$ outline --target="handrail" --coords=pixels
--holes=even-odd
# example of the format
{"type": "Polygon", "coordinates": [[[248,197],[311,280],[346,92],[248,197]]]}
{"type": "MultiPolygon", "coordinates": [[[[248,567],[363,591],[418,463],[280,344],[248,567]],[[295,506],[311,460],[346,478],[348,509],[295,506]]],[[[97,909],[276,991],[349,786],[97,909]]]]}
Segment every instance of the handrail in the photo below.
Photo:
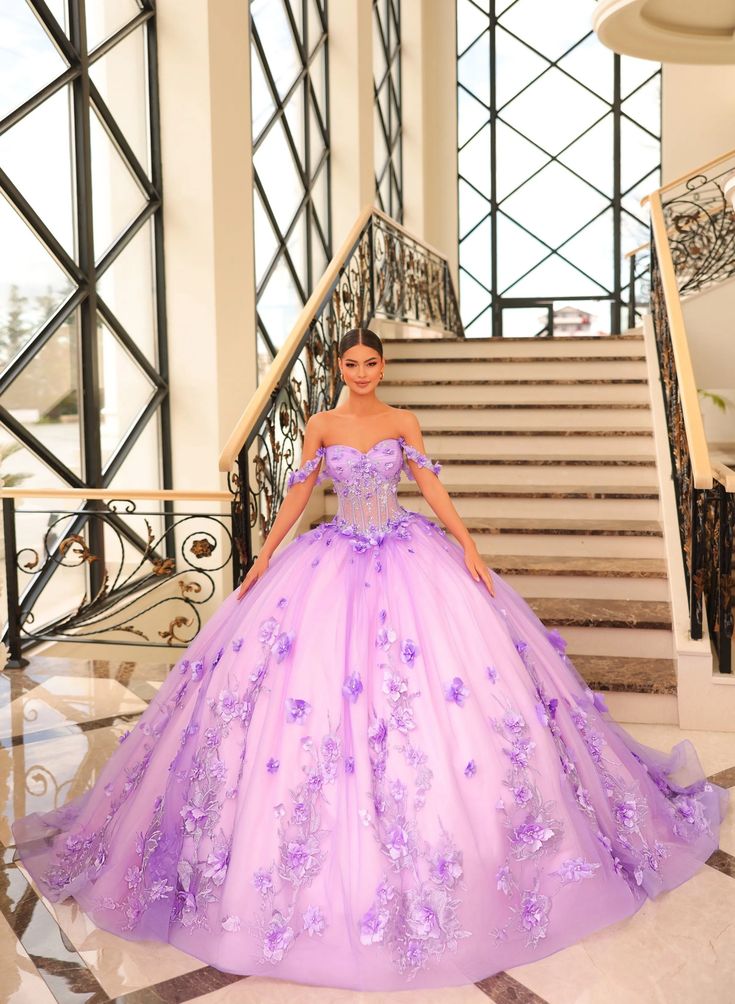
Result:
{"type": "Polygon", "coordinates": [[[230,434],[219,457],[219,470],[226,473],[231,470],[242,448],[272,396],[313,320],[315,310],[337,278],[358,237],[372,216],[382,218],[392,229],[421,244],[423,248],[445,261],[447,256],[422,239],[419,239],[406,228],[374,205],[367,204],[360,213],[337,251],[333,256],[297,318],[291,331],[271,363],[230,434]]]}
{"type": "Polygon", "coordinates": [[[723,463],[714,462],[712,466],[713,476],[716,481],[723,486],[726,492],[731,493],[735,493],[735,471],[723,463]]]}
{"type": "Polygon", "coordinates": [[[626,252],[624,256],[626,259],[637,256],[642,251],[650,249],[650,242],[646,241],[638,246],[626,252]]]}
{"type": "Polygon", "coordinates": [[[655,191],[650,198],[651,227],[658,260],[665,303],[669,321],[670,333],[679,387],[680,397],[691,462],[693,484],[695,488],[707,489],[713,486],[712,467],[699,404],[697,388],[686,333],[681,300],[667,234],[660,194],[655,191]]]}
{"type": "Polygon", "coordinates": [[[660,196],[684,183],[705,173],[711,169],[731,158],[735,157],[735,149],[733,149],[683,174],[659,188],[641,198],[640,203],[642,207],[656,195],[660,196]]]}
{"type": "Polygon", "coordinates": [[[56,498],[112,500],[127,499],[201,501],[216,501],[231,502],[232,497],[230,491],[181,490],[165,489],[75,488],[60,488],[56,487],[10,488],[0,487],[0,498],[56,498]]]}

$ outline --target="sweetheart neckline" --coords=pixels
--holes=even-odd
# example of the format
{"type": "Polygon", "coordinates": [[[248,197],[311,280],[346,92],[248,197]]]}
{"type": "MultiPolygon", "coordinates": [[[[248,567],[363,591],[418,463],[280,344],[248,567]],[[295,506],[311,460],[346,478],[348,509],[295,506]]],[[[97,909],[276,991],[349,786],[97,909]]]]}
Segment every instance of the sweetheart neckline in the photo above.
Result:
{"type": "Polygon", "coordinates": [[[333,444],[329,444],[320,448],[325,451],[330,449],[337,448],[347,449],[365,456],[372,452],[383,443],[391,441],[396,442],[400,444],[405,438],[401,436],[402,437],[386,437],[378,441],[365,451],[359,450],[359,449],[348,444],[337,443],[333,444]]]}

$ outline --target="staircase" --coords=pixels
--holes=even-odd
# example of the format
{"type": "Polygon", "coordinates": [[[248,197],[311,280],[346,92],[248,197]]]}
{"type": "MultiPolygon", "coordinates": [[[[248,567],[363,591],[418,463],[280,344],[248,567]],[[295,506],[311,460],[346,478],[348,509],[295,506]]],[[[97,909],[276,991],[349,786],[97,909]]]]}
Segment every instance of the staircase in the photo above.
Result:
{"type": "MultiPolygon", "coordinates": [[[[570,657],[592,688],[604,691],[612,714],[623,721],[677,722],[676,677],[669,596],[643,334],[633,333],[602,338],[470,339],[439,337],[384,337],[387,365],[379,396],[390,405],[410,407],[421,421],[427,453],[442,463],[442,479],[487,563],[523,595],[548,627],[557,627],[567,640],[570,657]]],[[[404,480],[398,490],[406,506],[434,516],[415,484],[404,480]]],[[[326,492],[327,516],[334,514],[337,498],[326,492]]]]}

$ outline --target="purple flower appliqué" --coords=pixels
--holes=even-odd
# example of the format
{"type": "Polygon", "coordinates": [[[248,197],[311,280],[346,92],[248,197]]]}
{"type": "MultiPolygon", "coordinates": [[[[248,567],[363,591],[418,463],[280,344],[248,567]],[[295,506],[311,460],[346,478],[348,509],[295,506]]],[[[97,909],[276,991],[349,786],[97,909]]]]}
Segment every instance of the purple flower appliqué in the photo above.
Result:
{"type": "Polygon", "coordinates": [[[409,638],[405,638],[401,645],[400,656],[402,661],[409,666],[413,666],[416,658],[419,653],[419,649],[415,642],[409,638]]]}
{"type": "Polygon", "coordinates": [[[271,645],[275,639],[278,631],[279,625],[275,618],[271,617],[263,621],[260,626],[258,637],[260,642],[264,644],[271,645]]]}
{"type": "Polygon", "coordinates": [[[360,939],[362,944],[367,945],[375,943],[382,942],[389,915],[386,911],[378,911],[371,907],[362,917],[360,923],[360,939]]]}
{"type": "Polygon", "coordinates": [[[521,714],[512,710],[508,710],[503,717],[503,723],[510,732],[517,735],[521,733],[525,727],[525,721],[521,714]]]}
{"type": "Polygon", "coordinates": [[[285,659],[292,647],[294,636],[293,632],[281,632],[275,639],[271,647],[271,651],[275,654],[277,663],[280,663],[285,659]]]}
{"type": "Polygon", "coordinates": [[[279,768],[280,764],[279,760],[273,757],[270,757],[266,764],[266,768],[269,773],[273,774],[277,772],[279,768]]]}
{"type": "Polygon", "coordinates": [[[408,688],[406,679],[388,669],[384,674],[383,691],[391,702],[395,703],[399,701],[408,688]]]}
{"type": "Polygon", "coordinates": [[[196,660],[192,665],[192,672],[191,676],[194,681],[198,681],[202,679],[204,672],[204,664],[202,660],[196,660]]]}
{"type": "Polygon", "coordinates": [[[566,653],[567,644],[566,640],[560,634],[557,629],[553,629],[547,632],[547,639],[554,649],[562,655],[566,653]]]}
{"type": "Polygon", "coordinates": [[[294,939],[294,933],[291,927],[287,925],[281,914],[276,913],[266,930],[263,943],[263,953],[266,959],[274,963],[280,962],[294,939]]]}
{"type": "Polygon", "coordinates": [[[464,769],[465,776],[470,777],[474,777],[477,772],[477,767],[474,759],[470,759],[464,769]]]}
{"type": "Polygon", "coordinates": [[[495,684],[497,680],[498,676],[497,670],[494,665],[490,665],[486,667],[486,672],[487,676],[491,683],[495,684]]]}
{"type": "Polygon", "coordinates": [[[311,705],[304,699],[286,698],[286,721],[290,723],[299,722],[303,722],[311,709],[311,705]]]}
{"type": "Polygon", "coordinates": [[[309,906],[302,915],[304,931],[311,936],[315,934],[320,935],[324,932],[326,924],[325,918],[322,911],[319,907],[309,906]]]}
{"type": "Polygon", "coordinates": [[[538,940],[545,937],[548,924],[548,915],[551,903],[549,898],[535,891],[525,891],[522,896],[521,903],[521,922],[524,929],[529,932],[529,944],[535,945],[538,940]]]}
{"type": "Polygon", "coordinates": [[[363,685],[359,673],[352,673],[345,681],[342,688],[343,695],[352,703],[356,703],[360,694],[363,690],[363,685]]]}
{"type": "Polygon", "coordinates": [[[453,702],[462,707],[470,693],[468,689],[464,684],[463,680],[456,675],[449,683],[445,684],[445,697],[448,702],[453,702]]]}
{"type": "Polygon", "coordinates": [[[244,640],[243,638],[237,638],[232,641],[232,648],[234,652],[238,652],[241,650],[244,640]]]}
{"type": "Polygon", "coordinates": [[[345,773],[351,774],[354,773],[355,763],[354,756],[350,755],[345,757],[344,762],[344,767],[345,773]]]}

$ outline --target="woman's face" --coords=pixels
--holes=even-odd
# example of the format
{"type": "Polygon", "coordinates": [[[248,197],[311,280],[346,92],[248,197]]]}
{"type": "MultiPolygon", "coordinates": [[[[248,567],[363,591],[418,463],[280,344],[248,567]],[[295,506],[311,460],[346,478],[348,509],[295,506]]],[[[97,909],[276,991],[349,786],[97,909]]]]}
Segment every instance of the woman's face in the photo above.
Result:
{"type": "Polygon", "coordinates": [[[377,351],[365,345],[359,344],[352,347],[344,353],[340,360],[340,366],[343,380],[353,394],[365,395],[374,392],[381,378],[384,368],[384,360],[377,351]]]}

